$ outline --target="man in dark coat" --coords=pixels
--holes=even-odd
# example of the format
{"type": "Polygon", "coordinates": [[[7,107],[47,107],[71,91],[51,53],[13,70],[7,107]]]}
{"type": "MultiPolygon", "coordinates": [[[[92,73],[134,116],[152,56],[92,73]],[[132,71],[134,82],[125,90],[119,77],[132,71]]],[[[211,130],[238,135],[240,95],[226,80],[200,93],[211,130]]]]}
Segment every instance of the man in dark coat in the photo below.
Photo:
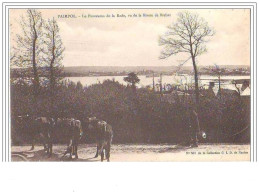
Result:
{"type": "Polygon", "coordinates": [[[193,147],[198,147],[198,134],[200,131],[200,127],[199,120],[197,112],[193,109],[191,108],[193,107],[188,107],[187,110],[186,114],[187,122],[187,145],[193,147]]]}

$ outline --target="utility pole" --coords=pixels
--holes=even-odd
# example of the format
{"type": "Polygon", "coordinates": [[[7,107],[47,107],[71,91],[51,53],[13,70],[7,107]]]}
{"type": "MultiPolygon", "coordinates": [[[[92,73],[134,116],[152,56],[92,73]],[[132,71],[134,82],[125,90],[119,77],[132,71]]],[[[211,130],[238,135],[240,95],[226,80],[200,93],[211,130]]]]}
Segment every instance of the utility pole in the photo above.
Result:
{"type": "Polygon", "coordinates": [[[220,76],[221,73],[219,71],[218,76],[219,90],[218,91],[220,100],[221,102],[221,74],[220,76]]]}
{"type": "Polygon", "coordinates": [[[216,140],[217,144],[219,142],[219,138],[220,134],[222,131],[221,127],[222,128],[221,122],[222,124],[222,100],[221,85],[221,75],[224,71],[224,69],[219,68],[219,66],[215,64],[215,71],[218,77],[218,81],[219,87],[218,91],[219,99],[219,108],[218,115],[219,113],[218,120],[218,129],[216,133],[216,140]]]}
{"type": "Polygon", "coordinates": [[[153,91],[155,91],[155,84],[154,75],[154,71],[153,73],[153,91]]]}
{"type": "Polygon", "coordinates": [[[162,72],[160,75],[160,94],[162,98],[163,93],[162,90],[163,90],[162,87],[163,89],[162,82],[162,72]]]}
{"type": "Polygon", "coordinates": [[[219,89],[218,94],[219,92],[219,106],[220,104],[219,109],[219,122],[218,126],[217,139],[217,144],[219,141],[219,135],[222,130],[221,131],[222,126],[221,128],[222,118],[222,105],[221,107],[222,101],[221,86],[221,73],[219,69],[218,73],[218,77],[219,89]]]}

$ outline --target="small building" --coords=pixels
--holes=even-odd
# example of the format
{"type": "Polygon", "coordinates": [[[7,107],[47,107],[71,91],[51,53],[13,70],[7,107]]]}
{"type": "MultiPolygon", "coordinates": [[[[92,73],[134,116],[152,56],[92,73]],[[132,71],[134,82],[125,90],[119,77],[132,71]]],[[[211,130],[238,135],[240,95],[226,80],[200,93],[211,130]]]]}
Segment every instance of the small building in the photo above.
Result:
{"type": "Polygon", "coordinates": [[[166,93],[162,95],[161,99],[163,102],[167,102],[171,104],[181,101],[180,102],[190,101],[192,98],[192,97],[189,93],[181,91],[175,90],[169,93],[166,93]]]}
{"type": "Polygon", "coordinates": [[[250,97],[250,92],[251,94],[250,89],[250,87],[245,88],[241,93],[240,96],[243,97],[248,97],[246,96],[250,97]]]}

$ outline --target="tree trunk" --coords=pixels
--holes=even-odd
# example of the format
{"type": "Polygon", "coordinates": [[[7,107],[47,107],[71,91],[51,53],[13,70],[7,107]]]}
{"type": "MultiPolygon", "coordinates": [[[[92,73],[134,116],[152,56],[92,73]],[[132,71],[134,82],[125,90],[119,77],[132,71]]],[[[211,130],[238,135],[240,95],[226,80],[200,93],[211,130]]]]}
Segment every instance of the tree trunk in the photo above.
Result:
{"type": "Polygon", "coordinates": [[[35,37],[35,39],[33,41],[33,49],[32,47],[33,51],[32,61],[33,67],[33,72],[34,80],[33,84],[34,88],[34,96],[37,97],[39,90],[39,79],[36,62],[36,43],[37,37],[35,37]]]}
{"type": "Polygon", "coordinates": [[[34,81],[33,85],[34,89],[34,93],[35,101],[38,95],[39,89],[39,78],[37,69],[36,56],[36,43],[38,38],[38,34],[37,33],[35,20],[33,15],[30,11],[33,22],[33,32],[34,38],[33,36],[32,51],[32,63],[33,67],[34,81]]]}
{"type": "MultiPolygon", "coordinates": [[[[192,59],[194,72],[195,86],[195,94],[196,106],[197,120],[199,123],[199,118],[198,118],[200,111],[200,105],[199,94],[198,77],[198,73],[196,64],[195,59],[195,58],[192,54],[192,59]]],[[[195,126],[194,132],[192,136],[192,141],[191,139],[192,145],[193,147],[197,147],[198,146],[198,142],[197,137],[199,129],[195,127],[197,126],[195,124],[194,128],[195,126]]]]}
{"type": "Polygon", "coordinates": [[[32,109],[33,115],[37,115],[38,107],[38,103],[39,89],[40,85],[39,81],[39,77],[37,68],[36,57],[36,47],[37,35],[36,35],[33,40],[32,51],[32,58],[33,74],[33,79],[34,77],[33,82],[33,107],[32,109]]]}
{"type": "Polygon", "coordinates": [[[37,106],[37,97],[38,99],[40,85],[38,72],[37,68],[36,55],[36,45],[38,37],[36,27],[36,25],[33,14],[30,11],[33,22],[33,34],[34,36],[32,42],[32,58],[33,74],[34,78],[33,83],[33,92],[34,98],[33,102],[34,106],[33,107],[33,111],[34,115],[35,115],[38,109],[37,106]]]}
{"type": "Polygon", "coordinates": [[[50,68],[50,90],[49,88],[50,92],[50,115],[52,115],[53,117],[54,111],[54,94],[55,86],[54,75],[53,64],[51,61],[50,68]]]}
{"type": "Polygon", "coordinates": [[[50,113],[53,117],[54,113],[54,98],[55,84],[54,67],[55,57],[56,59],[55,52],[55,34],[53,30],[52,35],[52,39],[53,43],[52,50],[52,58],[50,64],[50,107],[51,113],[50,113]]]}
{"type": "Polygon", "coordinates": [[[134,83],[132,83],[131,88],[132,86],[132,90],[135,95],[136,92],[136,84],[134,83]]]}
{"type": "Polygon", "coordinates": [[[199,97],[199,93],[198,78],[198,73],[196,64],[195,59],[195,57],[192,57],[193,66],[194,72],[195,88],[195,94],[196,108],[198,113],[199,113],[200,103],[199,97]]]}

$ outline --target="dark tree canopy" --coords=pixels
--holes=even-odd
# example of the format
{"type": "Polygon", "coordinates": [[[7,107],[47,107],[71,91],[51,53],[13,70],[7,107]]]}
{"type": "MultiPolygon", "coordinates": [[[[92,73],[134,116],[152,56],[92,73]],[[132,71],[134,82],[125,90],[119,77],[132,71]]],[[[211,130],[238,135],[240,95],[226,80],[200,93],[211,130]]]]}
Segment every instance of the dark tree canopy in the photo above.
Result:
{"type": "Polygon", "coordinates": [[[135,89],[137,82],[138,84],[140,80],[137,75],[133,72],[129,73],[127,77],[124,77],[124,81],[131,84],[133,88],[134,87],[135,89]]]}

